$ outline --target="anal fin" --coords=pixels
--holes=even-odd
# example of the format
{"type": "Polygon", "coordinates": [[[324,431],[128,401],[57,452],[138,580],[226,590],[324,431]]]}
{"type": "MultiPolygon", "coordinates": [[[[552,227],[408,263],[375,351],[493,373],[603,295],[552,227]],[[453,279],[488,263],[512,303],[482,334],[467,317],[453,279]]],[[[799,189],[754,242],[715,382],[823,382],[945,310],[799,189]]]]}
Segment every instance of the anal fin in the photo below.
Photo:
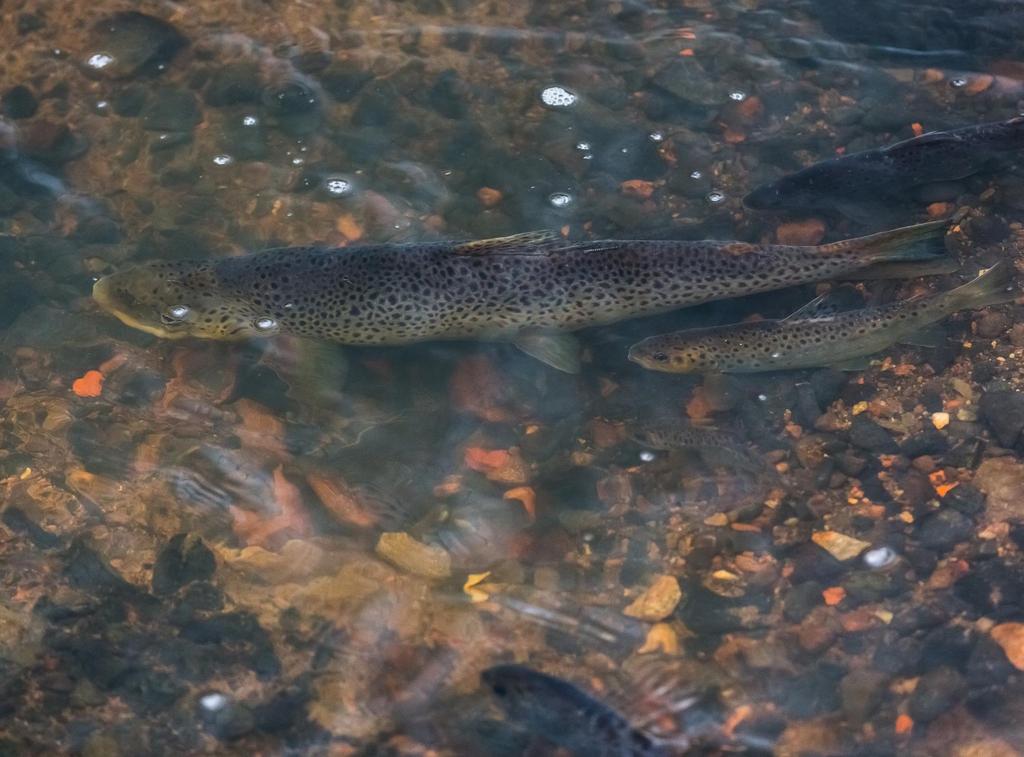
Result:
{"type": "Polygon", "coordinates": [[[512,341],[518,348],[525,353],[558,370],[572,374],[580,373],[580,345],[577,339],[569,333],[522,332],[512,341]]]}
{"type": "Polygon", "coordinates": [[[934,324],[922,328],[914,332],[899,339],[900,343],[909,345],[934,348],[943,346],[948,341],[948,334],[940,325],[934,324]]]}

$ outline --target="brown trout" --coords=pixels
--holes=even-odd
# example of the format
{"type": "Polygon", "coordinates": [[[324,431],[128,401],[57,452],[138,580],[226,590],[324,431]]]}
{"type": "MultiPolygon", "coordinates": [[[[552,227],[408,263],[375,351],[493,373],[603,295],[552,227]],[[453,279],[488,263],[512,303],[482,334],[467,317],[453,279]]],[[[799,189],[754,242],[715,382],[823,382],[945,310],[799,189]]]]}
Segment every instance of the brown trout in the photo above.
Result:
{"type": "Polygon", "coordinates": [[[221,260],[143,263],[102,278],[93,287],[94,300],[126,324],[159,337],[231,340],[284,334],[354,345],[393,345],[440,339],[487,339],[512,341],[527,353],[563,371],[579,370],[578,344],[566,332],[711,301],[847,275],[876,263],[891,261],[934,261],[944,256],[944,222],[939,221],[813,247],[706,241],[567,241],[556,233],[529,234],[465,243],[388,244],[335,249],[304,247],[275,249],[221,260]]]}
{"type": "Polygon", "coordinates": [[[1012,265],[1001,263],[982,272],[972,281],[950,291],[886,305],[835,313],[826,296],[820,297],[787,318],[681,331],[647,338],[632,346],[629,351],[629,359],[648,369],[676,373],[744,373],[828,366],[854,367],[858,361],[901,341],[910,341],[922,330],[961,309],[985,307],[1013,300],[1016,296],[1012,265]]]}
{"type": "Polygon", "coordinates": [[[956,195],[956,188],[948,189],[950,184],[985,170],[1000,154],[1024,148],[1024,117],[1016,117],[1006,121],[974,125],[944,132],[931,132],[887,146],[825,160],[756,188],[744,198],[744,205],[755,210],[798,210],[809,211],[835,209],[855,219],[877,206],[914,199],[937,200],[943,193],[956,195]]]}

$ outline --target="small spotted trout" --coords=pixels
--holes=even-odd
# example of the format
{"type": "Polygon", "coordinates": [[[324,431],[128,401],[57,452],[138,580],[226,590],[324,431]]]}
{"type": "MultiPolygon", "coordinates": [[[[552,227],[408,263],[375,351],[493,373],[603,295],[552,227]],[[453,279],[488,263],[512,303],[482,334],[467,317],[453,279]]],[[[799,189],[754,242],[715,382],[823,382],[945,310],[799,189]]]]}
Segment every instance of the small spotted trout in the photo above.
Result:
{"type": "Polygon", "coordinates": [[[1013,267],[1006,263],[1000,263],[982,272],[975,279],[953,290],[885,305],[837,313],[825,294],[787,318],[681,331],[647,338],[632,346],[629,351],[629,359],[648,369],[676,373],[745,373],[829,366],[853,368],[864,367],[866,358],[900,341],[922,344],[921,332],[954,312],[967,308],[980,308],[1011,301],[1018,295],[1013,285],[1013,267]]]}
{"type": "MultiPolygon", "coordinates": [[[[490,690],[509,721],[531,733],[582,757],[665,757],[682,753],[689,744],[682,735],[670,743],[634,726],[624,715],[565,680],[519,665],[507,664],[492,667],[482,672],[482,681],[490,690]]],[[[677,706],[680,710],[694,706],[700,699],[686,692],[677,706]]]]}
{"type": "Polygon", "coordinates": [[[768,245],[710,241],[567,241],[556,233],[537,233],[464,243],[388,244],[335,249],[309,247],[283,248],[211,261],[149,262],[101,278],[94,286],[94,300],[126,324],[159,337],[230,340],[286,334],[354,345],[393,345],[440,339],[487,339],[511,341],[527,353],[562,371],[575,372],[579,369],[578,343],[566,332],[701,303],[849,275],[874,264],[895,261],[934,261],[944,257],[944,222],[932,222],[818,246],[768,245]]]}

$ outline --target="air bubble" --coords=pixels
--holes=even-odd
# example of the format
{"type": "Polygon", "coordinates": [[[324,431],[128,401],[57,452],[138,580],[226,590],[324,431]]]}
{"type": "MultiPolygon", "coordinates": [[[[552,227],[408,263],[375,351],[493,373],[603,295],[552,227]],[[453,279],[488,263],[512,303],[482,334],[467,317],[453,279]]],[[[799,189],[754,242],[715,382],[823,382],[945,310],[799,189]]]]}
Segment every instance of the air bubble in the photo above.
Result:
{"type": "Polygon", "coordinates": [[[956,88],[960,88],[964,87],[968,84],[968,80],[963,77],[957,77],[950,80],[950,86],[956,88]]]}
{"type": "Polygon", "coordinates": [[[217,712],[225,708],[230,701],[226,695],[219,693],[211,693],[202,696],[199,700],[200,706],[204,709],[210,712],[217,712]]]}
{"type": "Polygon", "coordinates": [[[86,64],[92,68],[97,69],[104,69],[116,60],[111,56],[104,53],[96,53],[87,59],[86,64]]]}
{"type": "Polygon", "coordinates": [[[734,101],[741,102],[747,98],[747,94],[740,90],[735,90],[729,93],[729,98],[734,101]]]}
{"type": "Polygon", "coordinates": [[[579,151],[585,152],[589,152],[591,149],[591,144],[588,142],[583,142],[581,141],[575,145],[575,149],[579,151]]]}
{"type": "Polygon", "coordinates": [[[863,558],[865,565],[870,568],[879,569],[887,567],[893,564],[898,558],[897,553],[889,547],[885,546],[872,549],[864,553],[863,558]]]}
{"type": "Polygon", "coordinates": [[[563,192],[556,192],[549,195],[548,201],[551,205],[557,208],[564,208],[570,205],[573,199],[570,194],[563,192]]]}
{"type": "Polygon", "coordinates": [[[640,460],[644,462],[650,462],[654,461],[656,456],[653,452],[647,451],[642,451],[639,455],[640,460]]]}
{"type": "Polygon", "coordinates": [[[662,142],[665,138],[663,133],[659,131],[655,131],[648,135],[649,140],[653,142],[658,143],[662,142]]]}
{"type": "Polygon", "coordinates": [[[253,115],[247,115],[242,118],[242,125],[248,127],[252,127],[258,125],[259,121],[257,117],[253,115]]]}
{"type": "Polygon", "coordinates": [[[216,165],[221,166],[226,166],[231,165],[234,161],[233,157],[227,154],[220,154],[213,157],[213,161],[216,165]]]}
{"type": "Polygon", "coordinates": [[[559,85],[552,85],[542,90],[540,97],[544,105],[553,108],[566,108],[575,105],[578,99],[577,95],[566,88],[559,85]]]}
{"type": "Polygon", "coordinates": [[[771,354],[771,358],[774,359],[778,359],[782,356],[780,352],[774,352],[772,353],[771,354]]]}
{"type": "Polygon", "coordinates": [[[693,170],[689,175],[690,179],[698,180],[703,177],[703,173],[699,170],[693,170]]]}
{"type": "Polygon", "coordinates": [[[767,395],[763,394],[759,394],[758,396],[757,394],[757,399],[762,402],[766,402],[768,399],[767,395]]]}
{"type": "Polygon", "coordinates": [[[725,195],[722,191],[714,190],[707,194],[707,201],[716,204],[722,203],[725,199],[725,195]]]}
{"type": "Polygon", "coordinates": [[[350,193],[352,188],[351,182],[346,179],[337,177],[332,177],[324,180],[324,188],[329,195],[336,197],[344,196],[350,193]]]}

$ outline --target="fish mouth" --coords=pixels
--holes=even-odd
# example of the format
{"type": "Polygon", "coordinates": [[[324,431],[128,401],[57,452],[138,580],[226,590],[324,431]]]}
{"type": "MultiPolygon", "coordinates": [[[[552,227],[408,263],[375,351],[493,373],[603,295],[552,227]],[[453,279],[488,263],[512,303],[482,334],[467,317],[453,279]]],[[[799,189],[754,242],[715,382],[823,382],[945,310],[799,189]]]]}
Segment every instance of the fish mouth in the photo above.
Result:
{"type": "Polygon", "coordinates": [[[100,306],[127,326],[161,338],[172,339],[177,339],[187,336],[184,334],[175,334],[152,324],[146,323],[138,319],[126,312],[118,306],[110,276],[106,276],[95,282],[92,292],[92,297],[100,306]]]}

